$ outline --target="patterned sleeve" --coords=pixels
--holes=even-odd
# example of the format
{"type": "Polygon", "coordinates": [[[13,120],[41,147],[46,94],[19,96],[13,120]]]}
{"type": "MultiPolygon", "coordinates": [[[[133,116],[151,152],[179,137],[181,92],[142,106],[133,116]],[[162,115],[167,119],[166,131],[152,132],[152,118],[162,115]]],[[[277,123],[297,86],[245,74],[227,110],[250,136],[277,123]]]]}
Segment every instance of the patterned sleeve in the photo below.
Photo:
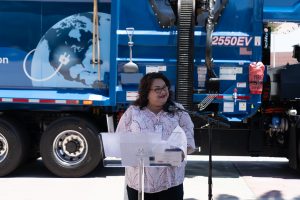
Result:
{"type": "Polygon", "coordinates": [[[122,116],[117,126],[116,132],[130,132],[130,125],[132,121],[132,116],[133,106],[130,106],[125,112],[122,116]]]}
{"type": "Polygon", "coordinates": [[[194,125],[188,113],[184,112],[181,112],[181,115],[179,120],[179,124],[181,128],[185,131],[187,139],[187,148],[188,146],[187,153],[189,154],[193,152],[194,152],[195,148],[194,131],[194,125]]]}

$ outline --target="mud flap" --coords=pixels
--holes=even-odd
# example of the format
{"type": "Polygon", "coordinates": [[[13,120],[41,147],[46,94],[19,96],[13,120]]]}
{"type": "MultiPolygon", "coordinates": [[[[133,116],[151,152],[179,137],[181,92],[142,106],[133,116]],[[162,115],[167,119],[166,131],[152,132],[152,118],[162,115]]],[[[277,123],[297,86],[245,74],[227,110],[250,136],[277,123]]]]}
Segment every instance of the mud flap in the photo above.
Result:
{"type": "Polygon", "coordinates": [[[263,119],[260,117],[254,117],[251,122],[251,126],[249,138],[249,151],[250,155],[256,156],[261,154],[263,152],[264,146],[264,136],[263,123],[263,119]]]}
{"type": "Polygon", "coordinates": [[[298,158],[297,143],[296,129],[296,125],[293,123],[291,123],[289,134],[289,145],[288,149],[289,167],[291,167],[293,169],[297,169],[298,165],[297,158],[298,158]]]}

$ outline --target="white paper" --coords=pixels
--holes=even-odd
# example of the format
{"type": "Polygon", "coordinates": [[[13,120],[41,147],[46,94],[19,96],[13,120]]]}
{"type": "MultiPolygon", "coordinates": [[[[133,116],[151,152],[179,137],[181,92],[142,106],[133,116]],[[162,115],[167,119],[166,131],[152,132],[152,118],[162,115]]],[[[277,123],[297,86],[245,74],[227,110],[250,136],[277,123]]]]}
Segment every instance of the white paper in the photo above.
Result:
{"type": "Polygon", "coordinates": [[[101,133],[103,146],[104,150],[105,157],[115,157],[119,158],[121,157],[120,142],[120,134],[116,133],[101,133]]]}
{"type": "Polygon", "coordinates": [[[177,126],[173,131],[170,137],[168,138],[167,143],[168,144],[170,148],[175,148],[173,147],[180,148],[184,153],[186,158],[187,152],[187,140],[186,135],[183,129],[179,126],[177,126]]]}
{"type": "Polygon", "coordinates": [[[182,160],[182,152],[180,151],[166,151],[162,153],[155,153],[155,163],[158,164],[163,164],[167,163],[173,166],[179,166],[181,164],[182,160]]]}
{"type": "Polygon", "coordinates": [[[145,166],[156,166],[161,164],[162,166],[167,165],[177,166],[181,164],[182,156],[182,152],[175,149],[177,148],[181,149],[186,155],[187,145],[186,137],[184,132],[179,126],[176,127],[167,141],[161,139],[161,135],[156,133],[101,133],[104,150],[105,157],[112,157],[121,158],[122,166],[138,166],[142,158],[145,166]]]}

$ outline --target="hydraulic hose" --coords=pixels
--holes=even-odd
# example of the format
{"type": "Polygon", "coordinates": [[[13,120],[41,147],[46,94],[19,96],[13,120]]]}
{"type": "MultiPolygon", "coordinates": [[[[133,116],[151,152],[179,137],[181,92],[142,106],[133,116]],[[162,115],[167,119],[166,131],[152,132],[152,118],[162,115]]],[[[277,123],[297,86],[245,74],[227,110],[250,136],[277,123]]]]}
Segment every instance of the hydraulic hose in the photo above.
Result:
{"type": "Polygon", "coordinates": [[[209,78],[215,78],[217,77],[213,69],[213,65],[212,50],[212,34],[214,30],[214,15],[213,10],[214,12],[214,0],[209,0],[208,13],[208,15],[206,27],[206,49],[205,53],[206,53],[205,59],[205,63],[208,71],[208,74],[209,78]]]}

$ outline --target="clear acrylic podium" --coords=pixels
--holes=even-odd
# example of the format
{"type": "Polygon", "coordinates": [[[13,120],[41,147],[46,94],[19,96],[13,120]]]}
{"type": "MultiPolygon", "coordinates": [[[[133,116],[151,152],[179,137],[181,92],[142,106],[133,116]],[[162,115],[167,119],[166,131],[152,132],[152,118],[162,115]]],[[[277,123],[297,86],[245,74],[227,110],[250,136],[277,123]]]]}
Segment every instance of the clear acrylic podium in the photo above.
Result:
{"type": "Polygon", "coordinates": [[[139,171],[139,183],[138,200],[144,200],[144,167],[150,167],[179,166],[182,161],[182,151],[177,148],[170,148],[169,144],[166,143],[166,141],[162,140],[160,135],[156,133],[149,133],[145,134],[137,133],[101,133],[100,135],[103,145],[105,158],[104,161],[104,167],[127,167],[129,166],[134,167],[138,167],[139,171]]]}

